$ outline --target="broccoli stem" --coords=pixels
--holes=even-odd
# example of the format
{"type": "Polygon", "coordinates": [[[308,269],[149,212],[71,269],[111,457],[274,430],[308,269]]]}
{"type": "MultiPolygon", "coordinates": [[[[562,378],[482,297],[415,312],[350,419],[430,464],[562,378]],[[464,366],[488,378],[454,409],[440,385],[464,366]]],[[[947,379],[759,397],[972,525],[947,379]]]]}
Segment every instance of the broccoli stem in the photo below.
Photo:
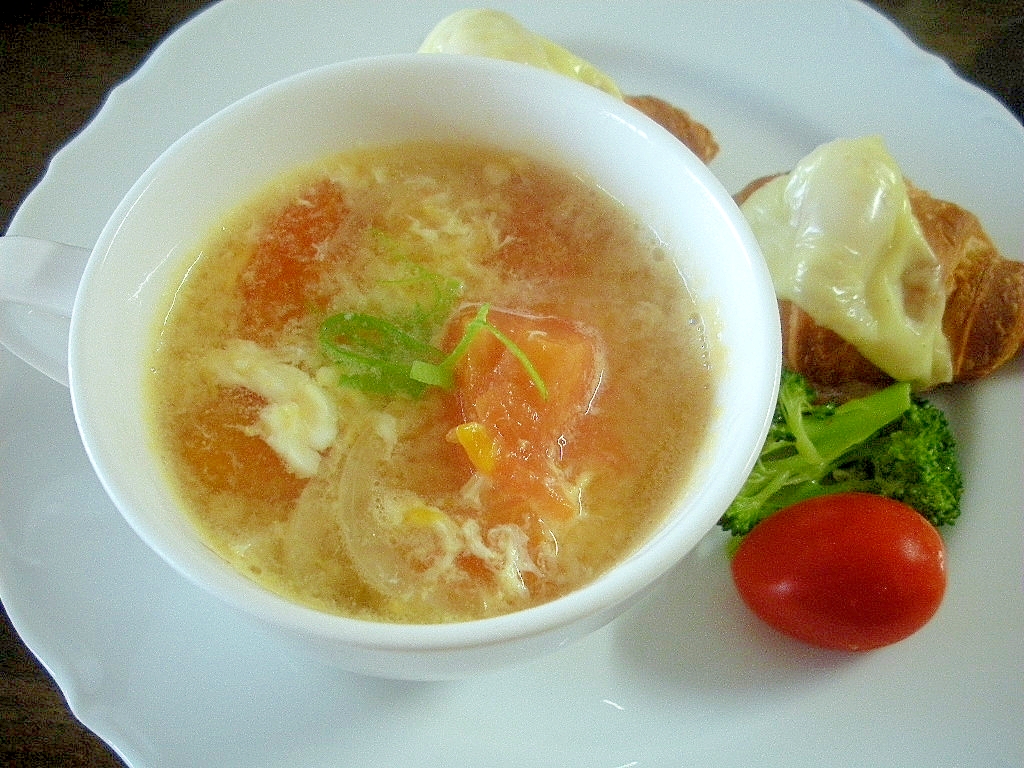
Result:
{"type": "Polygon", "coordinates": [[[837,406],[814,404],[813,394],[802,377],[787,373],[780,388],[775,425],[743,489],[719,522],[723,527],[739,535],[745,534],[761,520],[780,509],[810,498],[836,492],[841,489],[834,472],[845,456],[853,452],[910,410],[912,406],[911,389],[908,383],[896,383],[882,390],[837,406]]]}
{"type": "Polygon", "coordinates": [[[963,482],[958,463],[955,437],[943,411],[912,394],[908,383],[896,383],[882,390],[841,404],[821,403],[805,377],[783,369],[776,412],[759,457],[739,494],[718,522],[738,539],[777,510],[817,496],[850,491],[880,494],[910,505],[936,526],[951,524],[959,517],[963,482]]]}
{"type": "Polygon", "coordinates": [[[901,382],[864,397],[849,401],[837,407],[827,420],[803,419],[803,430],[819,456],[819,462],[827,469],[829,465],[906,412],[911,406],[911,389],[909,383],[901,382]]]}

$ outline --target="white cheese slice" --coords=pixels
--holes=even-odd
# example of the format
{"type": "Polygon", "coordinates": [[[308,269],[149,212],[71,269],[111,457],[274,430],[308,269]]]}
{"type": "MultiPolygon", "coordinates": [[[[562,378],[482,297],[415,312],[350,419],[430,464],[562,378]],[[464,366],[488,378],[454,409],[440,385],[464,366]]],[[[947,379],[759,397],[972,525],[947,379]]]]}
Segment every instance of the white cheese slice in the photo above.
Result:
{"type": "Polygon", "coordinates": [[[524,27],[513,17],[500,11],[485,9],[463,9],[452,14],[439,22],[422,43],[419,52],[471,55],[513,61],[552,71],[581,81],[621,98],[621,92],[613,80],[592,64],[553,42],[524,27]]]}
{"type": "Polygon", "coordinates": [[[338,417],[332,401],[312,377],[300,369],[277,359],[271,351],[251,341],[235,339],[211,356],[211,368],[221,384],[248,388],[268,402],[260,412],[259,435],[280,457],[291,471],[301,478],[316,475],[321,459],[321,453],[331,446],[338,434],[338,417]]]}
{"type": "Polygon", "coordinates": [[[941,268],[912,211],[902,172],[879,137],[838,140],[821,146],[804,158],[788,175],[778,177],[755,191],[741,207],[764,253],[779,298],[789,300],[809,314],[820,325],[830,329],[855,346],[865,358],[896,379],[926,388],[953,378],[949,344],[941,329],[946,299],[941,268]]]}

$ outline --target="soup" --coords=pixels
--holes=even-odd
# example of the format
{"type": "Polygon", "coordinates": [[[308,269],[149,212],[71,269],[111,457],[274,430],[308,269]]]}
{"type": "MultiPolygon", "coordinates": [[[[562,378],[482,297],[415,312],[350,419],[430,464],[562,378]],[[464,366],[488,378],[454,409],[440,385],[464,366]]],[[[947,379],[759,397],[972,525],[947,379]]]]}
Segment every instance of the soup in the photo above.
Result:
{"type": "Polygon", "coordinates": [[[495,149],[459,145],[413,144],[341,154],[288,175],[228,216],[188,261],[157,332],[148,380],[155,446],[188,511],[208,545],[254,581],[292,600],[323,611],[378,621],[432,623],[486,618],[548,601],[591,581],[632,551],[661,524],[685,484],[706,436],[715,379],[708,339],[697,307],[674,263],[649,230],[605,193],[563,169],[495,149]]]}

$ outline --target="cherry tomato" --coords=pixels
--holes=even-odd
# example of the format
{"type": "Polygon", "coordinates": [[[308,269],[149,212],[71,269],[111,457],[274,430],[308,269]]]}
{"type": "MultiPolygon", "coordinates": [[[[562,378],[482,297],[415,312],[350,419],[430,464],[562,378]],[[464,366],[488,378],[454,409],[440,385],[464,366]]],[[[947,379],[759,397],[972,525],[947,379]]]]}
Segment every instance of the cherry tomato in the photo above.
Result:
{"type": "Polygon", "coordinates": [[[831,649],[865,651],[894,643],[914,633],[930,620],[942,601],[946,585],[945,548],[938,531],[913,508],[885,497],[863,493],[845,493],[811,499],[782,510],[758,524],[740,545],[732,562],[733,579],[742,598],[755,614],[779,631],[813,645],[831,649]]]}

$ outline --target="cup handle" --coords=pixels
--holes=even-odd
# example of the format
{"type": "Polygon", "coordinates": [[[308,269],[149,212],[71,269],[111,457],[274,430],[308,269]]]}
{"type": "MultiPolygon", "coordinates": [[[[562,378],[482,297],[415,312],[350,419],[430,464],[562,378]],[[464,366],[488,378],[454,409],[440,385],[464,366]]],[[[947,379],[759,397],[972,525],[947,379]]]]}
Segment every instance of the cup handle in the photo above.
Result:
{"type": "Polygon", "coordinates": [[[89,249],[27,237],[10,235],[0,237],[0,342],[18,357],[61,384],[68,386],[68,337],[76,293],[90,254],[89,249]]]}

